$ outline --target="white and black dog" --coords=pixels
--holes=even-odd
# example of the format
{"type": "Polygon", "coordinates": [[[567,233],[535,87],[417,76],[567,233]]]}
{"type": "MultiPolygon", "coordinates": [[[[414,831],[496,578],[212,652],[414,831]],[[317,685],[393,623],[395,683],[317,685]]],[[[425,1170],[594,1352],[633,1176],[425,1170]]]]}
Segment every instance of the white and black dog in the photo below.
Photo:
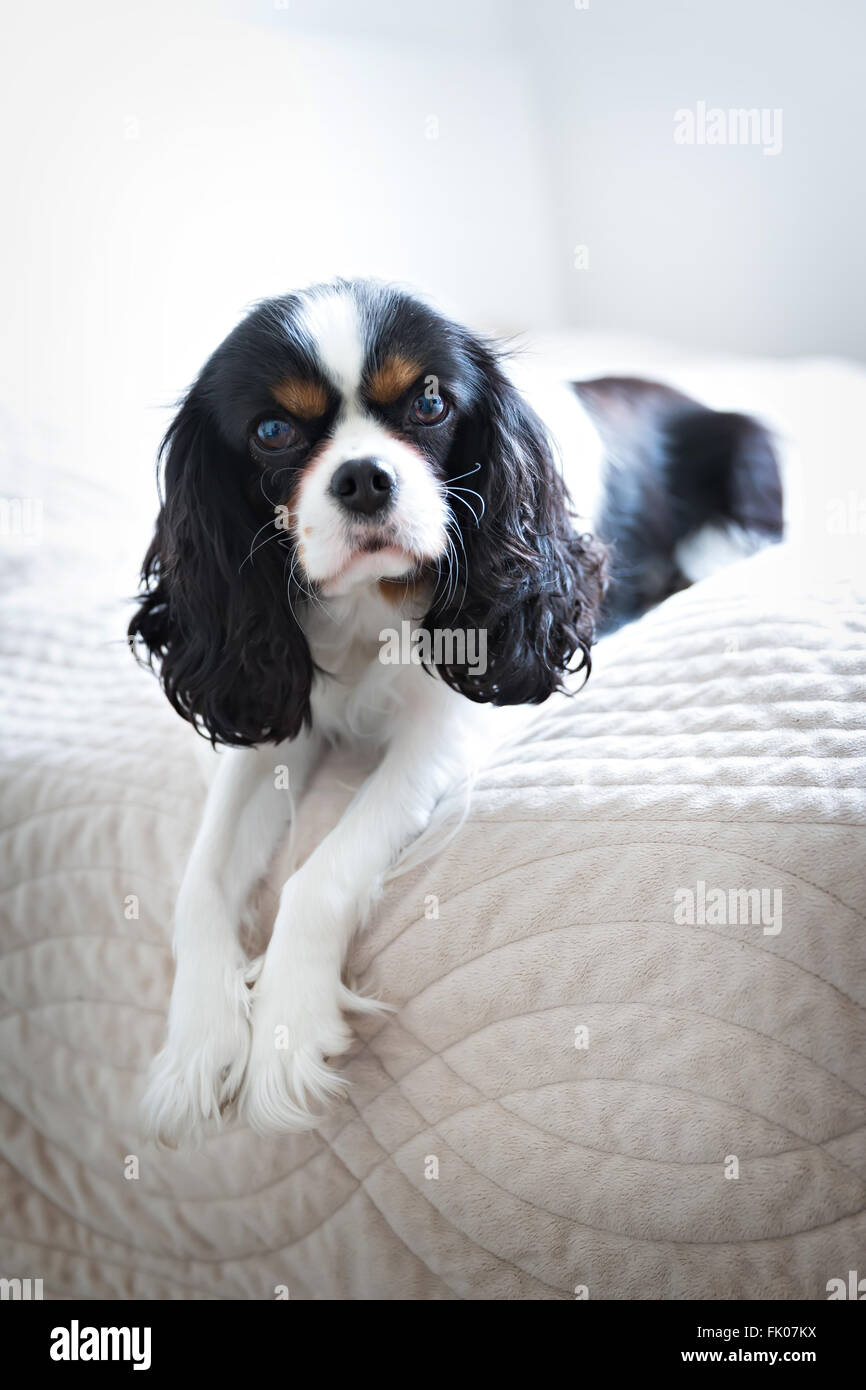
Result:
{"type": "MultiPolygon", "coordinates": [[[[340,281],[259,304],[215,351],[185,399],[163,442],[164,500],[143,569],[143,589],[129,637],[155,661],[171,705],[222,750],[176,906],[176,971],[165,1047],[153,1063],[144,1102],[148,1128],[166,1143],[194,1136],[237,1101],[252,1126],[264,1133],[314,1125],[319,1107],[342,1090],[342,1076],[329,1065],[351,1042],[344,1012],[380,1006],[354,993],[341,978],[347,947],[397,857],[426,827],[439,799],[461,780],[487,706],[538,703],[567,685],[569,671],[588,676],[595,635],[638,615],[698,575],[701,537],[748,550],[781,534],[781,491],[774,453],[765,431],[748,417],[716,413],[663,386],[613,377],[569,387],[572,404],[592,420],[606,463],[593,536],[578,525],[545,427],[512,383],[497,349],[406,293],[378,283],[340,281]],[[288,830],[288,798],[275,784],[275,765],[287,766],[294,803],[325,744],[359,738],[381,750],[381,760],[332,831],[284,884],[269,946],[251,967],[239,931],[250,896],[288,830]],[[414,631],[483,633],[486,661],[455,659],[454,648],[425,665],[382,662],[379,633],[408,620],[414,631]]],[[[575,459],[568,476],[581,478],[582,460],[575,459]]]]}

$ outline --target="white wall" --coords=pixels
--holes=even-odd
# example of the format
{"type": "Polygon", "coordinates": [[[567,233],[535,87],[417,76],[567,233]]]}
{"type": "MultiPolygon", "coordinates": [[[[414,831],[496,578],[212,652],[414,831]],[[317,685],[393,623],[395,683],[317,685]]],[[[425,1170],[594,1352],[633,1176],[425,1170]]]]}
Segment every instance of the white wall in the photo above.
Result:
{"type": "Polygon", "coordinates": [[[843,353],[866,359],[866,284],[863,229],[866,224],[866,4],[861,0],[593,0],[582,10],[570,0],[535,0],[519,7],[523,28],[522,48],[531,63],[555,200],[556,246],[564,319],[582,327],[638,330],[704,348],[773,353],[843,353]],[[782,109],[782,150],[775,158],[754,147],[683,146],[673,143],[674,113],[702,101],[709,107],[782,109]],[[575,244],[589,247],[589,271],[573,269],[575,244]]]}
{"type": "Polygon", "coordinates": [[[446,307],[481,326],[504,330],[555,319],[556,301],[553,237],[527,74],[514,53],[502,3],[347,3],[173,0],[137,5],[98,3],[21,6],[2,66],[0,121],[15,217],[2,228],[3,306],[8,319],[1,363],[6,395],[35,432],[46,427],[71,465],[126,482],[132,472],[146,478],[150,497],[152,460],[165,412],[251,300],[337,274],[370,274],[416,284],[446,307]]]}
{"type": "Polygon", "coordinates": [[[374,274],[415,284],[462,319],[496,330],[565,326],[637,331],[695,346],[753,352],[837,352],[866,357],[862,270],[865,7],[860,0],[590,0],[586,11],[569,0],[163,0],[145,4],[19,0],[0,59],[0,131],[7,210],[0,232],[0,270],[5,333],[0,351],[0,408],[23,424],[25,450],[53,442],[69,465],[129,486],[140,477],[150,507],[152,456],[169,407],[251,299],[336,274],[374,274]],[[783,151],[774,159],[753,148],[683,148],[673,142],[673,112],[697,102],[783,108],[783,151]],[[589,246],[590,270],[573,269],[576,243],[589,246]]]}

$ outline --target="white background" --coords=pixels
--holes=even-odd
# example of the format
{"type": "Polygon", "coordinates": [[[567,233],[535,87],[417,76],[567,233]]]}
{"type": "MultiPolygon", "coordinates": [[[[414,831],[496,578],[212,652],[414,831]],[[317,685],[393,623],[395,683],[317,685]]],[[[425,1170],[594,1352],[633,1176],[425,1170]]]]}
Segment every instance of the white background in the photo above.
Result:
{"type": "Polygon", "coordinates": [[[505,332],[558,328],[647,334],[699,350],[866,357],[863,270],[866,7],[858,0],[692,0],[592,0],[581,10],[570,0],[317,0],[165,0],[139,5],[95,1],[7,6],[0,95],[6,210],[2,225],[3,443],[25,451],[48,446],[71,468],[122,484],[151,475],[154,448],[171,405],[250,301],[334,274],[373,274],[413,285],[475,327],[505,332]],[[673,141],[675,110],[697,104],[783,109],[783,149],[775,158],[756,148],[684,148],[673,141]],[[578,243],[588,247],[589,270],[573,266],[578,243]]]}

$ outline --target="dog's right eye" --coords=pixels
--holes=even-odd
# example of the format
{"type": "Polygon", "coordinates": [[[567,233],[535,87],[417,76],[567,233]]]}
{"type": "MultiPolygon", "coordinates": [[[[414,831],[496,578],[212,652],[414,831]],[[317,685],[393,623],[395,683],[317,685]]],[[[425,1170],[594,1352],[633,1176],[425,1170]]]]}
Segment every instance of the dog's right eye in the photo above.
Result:
{"type": "Polygon", "coordinates": [[[285,451],[295,446],[300,440],[300,434],[294,425],[284,419],[274,418],[269,418],[260,421],[255,430],[254,440],[259,447],[269,452],[277,453],[285,451]]]}

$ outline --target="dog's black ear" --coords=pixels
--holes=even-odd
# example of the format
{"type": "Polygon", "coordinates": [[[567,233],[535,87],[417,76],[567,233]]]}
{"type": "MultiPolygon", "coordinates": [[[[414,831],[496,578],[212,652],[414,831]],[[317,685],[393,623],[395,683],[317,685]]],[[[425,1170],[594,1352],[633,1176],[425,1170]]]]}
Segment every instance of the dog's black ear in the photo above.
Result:
{"type": "Polygon", "coordinates": [[[468,350],[480,384],[476,406],[460,424],[448,462],[448,495],[451,506],[452,563],[440,579],[426,628],[486,631],[487,669],[483,672],[468,665],[438,667],[446,683],[475,701],[502,704],[540,703],[561,686],[567,669],[590,671],[595,619],[605,588],[605,551],[594,538],[575,530],[570,501],[543,425],[503,372],[491,349],[473,338],[468,350]]]}
{"type": "Polygon", "coordinates": [[[209,413],[200,384],[194,386],[168,431],[159,454],[164,467],[163,500],[153,539],[144,560],[139,606],[127,629],[135,651],[145,648],[150,665],[157,665],[165,693],[176,710],[213,741],[242,746],[296,737],[308,718],[313,665],[307,642],[293,615],[300,595],[291,595],[289,539],[275,529],[273,513],[250,485],[252,464],[224,441],[209,413]]]}

